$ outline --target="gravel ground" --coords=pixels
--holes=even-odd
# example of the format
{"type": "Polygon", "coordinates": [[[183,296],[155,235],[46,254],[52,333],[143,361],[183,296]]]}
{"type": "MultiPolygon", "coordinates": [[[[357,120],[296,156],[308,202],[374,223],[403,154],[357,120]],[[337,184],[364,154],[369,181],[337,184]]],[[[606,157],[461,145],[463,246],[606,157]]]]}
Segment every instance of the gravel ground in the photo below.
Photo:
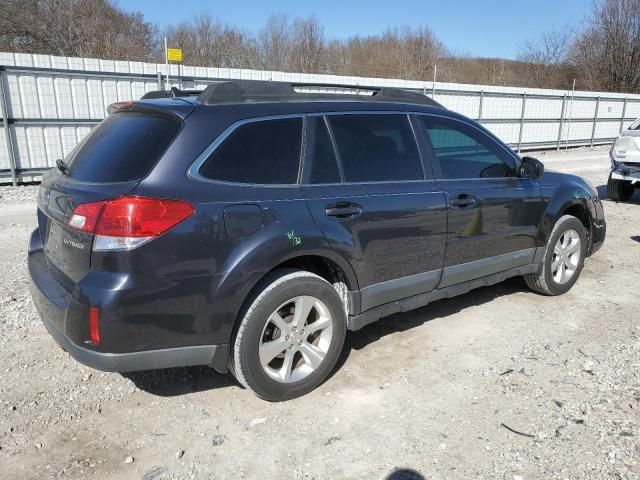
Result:
{"type": "MultiPolygon", "coordinates": [[[[587,261],[578,284],[565,296],[548,298],[529,292],[519,278],[385,319],[349,336],[339,369],[324,385],[303,398],[279,404],[263,402],[241,388],[233,379],[204,368],[187,368],[123,375],[93,371],[75,362],[57,347],[40,324],[28,294],[25,259],[28,234],[35,227],[35,186],[0,189],[0,477],[13,479],[82,478],[154,479],[221,478],[394,478],[523,480],[528,479],[640,479],[640,325],[637,290],[640,279],[640,194],[626,204],[604,201],[609,233],[603,249],[587,261]]],[[[584,175],[606,196],[607,148],[596,148],[536,154],[550,168],[584,175]]]]}

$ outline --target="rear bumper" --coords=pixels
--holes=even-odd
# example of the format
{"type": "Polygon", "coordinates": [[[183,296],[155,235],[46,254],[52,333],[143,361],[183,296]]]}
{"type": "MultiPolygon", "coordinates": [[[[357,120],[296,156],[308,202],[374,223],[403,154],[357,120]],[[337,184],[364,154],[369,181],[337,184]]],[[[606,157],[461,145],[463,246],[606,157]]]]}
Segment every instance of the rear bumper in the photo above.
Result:
{"type": "Polygon", "coordinates": [[[188,366],[207,365],[222,373],[228,370],[229,345],[214,345],[182,347],[129,353],[106,353],[90,350],[77,345],[70,340],[65,334],[57,329],[47,318],[43,317],[43,322],[47,330],[61,348],[67,352],[77,361],[92,368],[103,371],[116,372],[126,372],[188,366]]]}
{"type": "Polygon", "coordinates": [[[79,304],[74,298],[53,276],[48,269],[36,230],[29,247],[28,267],[31,293],[36,308],[46,329],[56,342],[76,360],[90,367],[103,371],[124,372],[187,366],[207,365],[222,373],[228,371],[229,344],[212,345],[200,345],[114,353],[95,350],[89,345],[80,345],[67,334],[67,324],[77,330],[78,317],[83,316],[87,306],[79,304]]]}

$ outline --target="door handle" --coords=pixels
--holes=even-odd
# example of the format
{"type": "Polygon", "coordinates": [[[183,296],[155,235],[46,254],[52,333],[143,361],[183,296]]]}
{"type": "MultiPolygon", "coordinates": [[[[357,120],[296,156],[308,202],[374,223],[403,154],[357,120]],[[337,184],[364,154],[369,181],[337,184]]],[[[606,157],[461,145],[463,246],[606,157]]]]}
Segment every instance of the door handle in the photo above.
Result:
{"type": "Polygon", "coordinates": [[[345,202],[340,202],[336,204],[325,207],[325,214],[328,216],[340,218],[350,218],[358,216],[362,213],[362,209],[359,205],[351,203],[345,202]]]}
{"type": "Polygon", "coordinates": [[[461,208],[473,206],[476,204],[476,199],[473,195],[467,194],[461,194],[450,199],[450,205],[452,206],[461,208]]]}

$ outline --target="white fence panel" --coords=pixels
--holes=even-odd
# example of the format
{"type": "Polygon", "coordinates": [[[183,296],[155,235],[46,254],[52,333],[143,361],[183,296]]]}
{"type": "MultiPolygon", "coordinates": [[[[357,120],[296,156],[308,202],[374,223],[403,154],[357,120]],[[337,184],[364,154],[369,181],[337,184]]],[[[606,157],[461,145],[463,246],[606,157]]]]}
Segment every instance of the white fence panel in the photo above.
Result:
{"type": "MultiPolygon", "coordinates": [[[[55,159],[66,156],[94,125],[104,118],[109,105],[117,101],[139,98],[149,91],[165,88],[167,68],[164,64],[0,52],[0,99],[5,98],[7,113],[0,104],[0,116],[5,117],[0,125],[0,179],[34,175],[55,164],[55,159]]],[[[447,108],[479,121],[500,138],[519,151],[525,149],[599,144],[610,142],[640,114],[640,95],[476,85],[345,76],[191,66],[169,65],[170,85],[187,89],[203,89],[213,82],[226,79],[244,79],[292,82],[305,84],[344,85],[349,89],[355,87],[391,87],[409,89],[429,95],[447,108]]]]}

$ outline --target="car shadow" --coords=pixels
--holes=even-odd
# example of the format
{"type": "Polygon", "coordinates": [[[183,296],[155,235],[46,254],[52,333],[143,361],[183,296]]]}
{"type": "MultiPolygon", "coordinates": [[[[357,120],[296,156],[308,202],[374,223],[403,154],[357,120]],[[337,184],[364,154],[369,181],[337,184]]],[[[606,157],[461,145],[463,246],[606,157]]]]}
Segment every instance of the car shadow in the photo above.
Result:
{"type": "Polygon", "coordinates": [[[132,381],[139,389],[151,394],[164,397],[171,397],[228,387],[239,384],[230,373],[221,374],[206,366],[199,366],[195,367],[183,367],[122,373],[122,376],[132,381]]]}
{"type": "Polygon", "coordinates": [[[425,478],[422,474],[417,471],[413,469],[405,468],[398,468],[390,473],[384,480],[425,480],[425,478]]]}
{"type": "MultiPolygon", "coordinates": [[[[454,298],[435,301],[426,306],[411,311],[399,313],[383,318],[355,332],[348,331],[344,347],[335,367],[325,381],[329,380],[347,361],[353,350],[361,350],[387,335],[412,329],[432,320],[449,316],[471,307],[487,303],[496,298],[528,290],[521,277],[513,277],[493,286],[479,288],[454,298]]],[[[221,374],[206,366],[186,367],[123,373],[124,377],[130,380],[140,389],[157,396],[170,397],[234,386],[242,387],[230,373],[221,374]]],[[[390,479],[411,478],[422,478],[407,476],[389,476],[390,479]]]]}
{"type": "Polygon", "coordinates": [[[615,202],[609,198],[607,189],[607,185],[601,185],[596,187],[598,194],[599,198],[604,201],[608,201],[616,203],[623,203],[640,204],[640,195],[637,188],[636,190],[630,199],[624,202],[615,202]]]}
{"type": "Polygon", "coordinates": [[[381,319],[355,332],[349,332],[347,344],[349,348],[345,348],[346,354],[350,349],[360,350],[386,336],[394,333],[401,332],[415,328],[435,319],[447,317],[471,307],[488,303],[496,298],[528,290],[522,277],[514,277],[494,285],[475,289],[465,294],[452,298],[438,300],[418,309],[395,314],[381,319]]]}
{"type": "Polygon", "coordinates": [[[608,194],[607,185],[601,185],[596,187],[597,193],[598,193],[598,197],[602,200],[607,200],[609,199],[608,194]]]}

